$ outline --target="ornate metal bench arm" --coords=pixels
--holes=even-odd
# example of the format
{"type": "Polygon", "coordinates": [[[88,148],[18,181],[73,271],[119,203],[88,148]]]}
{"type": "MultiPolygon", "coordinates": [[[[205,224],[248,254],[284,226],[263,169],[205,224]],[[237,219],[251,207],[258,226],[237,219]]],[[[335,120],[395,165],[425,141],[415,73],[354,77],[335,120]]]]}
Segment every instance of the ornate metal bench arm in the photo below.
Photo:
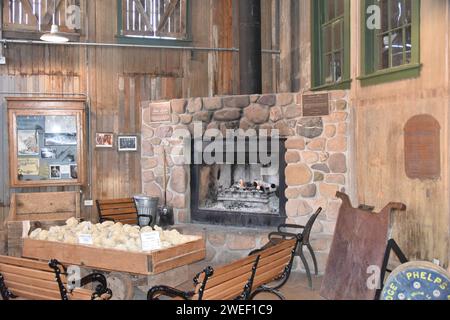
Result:
{"type": "Polygon", "coordinates": [[[107,287],[107,281],[105,276],[99,273],[93,273],[81,279],[80,284],[81,287],[83,287],[90,283],[99,282],[99,284],[95,289],[95,291],[92,296],[92,300],[107,300],[111,299],[112,295],[112,291],[107,287]]]}
{"type": "Polygon", "coordinates": [[[50,269],[51,268],[54,270],[55,274],[55,279],[58,285],[62,300],[69,300],[67,293],[68,293],[67,289],[62,281],[61,276],[61,274],[65,274],[66,270],[64,266],[55,259],[54,259],[49,262],[50,269]],[[62,269],[63,271],[60,270],[62,269]]]}
{"type": "Polygon", "coordinates": [[[189,300],[194,296],[194,292],[184,292],[180,290],[171,287],[165,286],[157,286],[150,289],[147,295],[147,300],[153,301],[154,300],[159,300],[158,297],[162,295],[173,298],[178,297],[183,299],[184,300],[189,300]]]}

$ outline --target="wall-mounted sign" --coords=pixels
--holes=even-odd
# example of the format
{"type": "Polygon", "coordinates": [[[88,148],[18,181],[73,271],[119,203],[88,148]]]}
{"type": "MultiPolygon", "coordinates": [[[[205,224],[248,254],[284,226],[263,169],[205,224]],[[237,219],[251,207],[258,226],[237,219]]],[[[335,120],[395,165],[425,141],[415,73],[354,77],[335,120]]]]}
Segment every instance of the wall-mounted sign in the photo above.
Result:
{"type": "Polygon", "coordinates": [[[326,116],[330,114],[329,93],[322,93],[320,94],[306,94],[302,96],[303,112],[303,117],[313,117],[326,116]]]}
{"type": "Polygon", "coordinates": [[[405,165],[406,175],[411,179],[419,179],[423,180],[428,179],[439,179],[441,174],[440,149],[440,132],[441,128],[439,123],[435,118],[430,115],[417,115],[409,120],[405,126],[404,130],[405,140],[405,165]]]}
{"type": "Polygon", "coordinates": [[[153,123],[170,122],[171,120],[171,110],[170,103],[168,102],[164,102],[158,103],[152,102],[149,104],[150,110],[150,122],[153,123]]]}

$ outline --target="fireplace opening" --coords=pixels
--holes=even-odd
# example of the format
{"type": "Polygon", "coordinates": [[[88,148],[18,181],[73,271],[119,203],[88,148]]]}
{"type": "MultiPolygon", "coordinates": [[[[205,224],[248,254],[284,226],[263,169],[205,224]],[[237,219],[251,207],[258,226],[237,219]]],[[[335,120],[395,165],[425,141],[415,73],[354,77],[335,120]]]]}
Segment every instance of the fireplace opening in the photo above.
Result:
{"type": "MultiPolygon", "coordinates": [[[[192,192],[191,207],[191,214],[193,222],[224,225],[245,226],[243,227],[260,226],[274,227],[286,221],[285,207],[286,201],[284,194],[286,189],[284,172],[286,167],[284,156],[285,152],[284,139],[270,140],[265,145],[257,141],[235,139],[230,148],[230,143],[223,143],[223,150],[212,152],[212,157],[218,161],[206,161],[202,159],[191,166],[191,188],[192,192]]],[[[201,142],[195,147],[196,143],[194,140],[192,149],[194,160],[199,149],[204,151],[208,149],[208,143],[201,142]]]]}

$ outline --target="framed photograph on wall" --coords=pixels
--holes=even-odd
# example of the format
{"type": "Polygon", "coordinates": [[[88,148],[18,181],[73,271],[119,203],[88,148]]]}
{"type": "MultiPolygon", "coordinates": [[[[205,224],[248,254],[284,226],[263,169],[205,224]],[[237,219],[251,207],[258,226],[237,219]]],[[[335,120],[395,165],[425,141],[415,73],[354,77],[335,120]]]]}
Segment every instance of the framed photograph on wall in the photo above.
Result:
{"type": "Polygon", "coordinates": [[[138,150],[138,138],[137,136],[133,136],[127,135],[128,136],[122,135],[124,136],[118,136],[118,151],[121,152],[134,152],[138,150]]]}
{"type": "Polygon", "coordinates": [[[112,133],[96,133],[96,148],[99,148],[112,149],[114,145],[114,134],[112,133]]]}

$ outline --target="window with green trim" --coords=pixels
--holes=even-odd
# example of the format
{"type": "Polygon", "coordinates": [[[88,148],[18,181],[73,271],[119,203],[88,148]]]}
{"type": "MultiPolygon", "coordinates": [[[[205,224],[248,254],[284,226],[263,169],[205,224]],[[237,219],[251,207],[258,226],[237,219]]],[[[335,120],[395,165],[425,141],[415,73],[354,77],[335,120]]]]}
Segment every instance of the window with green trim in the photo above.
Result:
{"type": "Polygon", "coordinates": [[[119,15],[118,18],[119,36],[124,37],[142,39],[173,40],[187,40],[188,34],[187,30],[188,20],[188,9],[187,11],[188,0],[118,0],[119,15]]]}
{"type": "Polygon", "coordinates": [[[420,72],[420,52],[419,43],[420,23],[419,19],[420,11],[420,0],[366,0],[363,9],[363,27],[362,70],[363,76],[360,78],[364,84],[373,84],[403,79],[411,77],[418,76],[420,72]]]}
{"type": "Polygon", "coordinates": [[[312,3],[312,43],[312,78],[313,87],[318,89],[327,88],[348,88],[350,81],[350,0],[314,0],[312,3]]]}

